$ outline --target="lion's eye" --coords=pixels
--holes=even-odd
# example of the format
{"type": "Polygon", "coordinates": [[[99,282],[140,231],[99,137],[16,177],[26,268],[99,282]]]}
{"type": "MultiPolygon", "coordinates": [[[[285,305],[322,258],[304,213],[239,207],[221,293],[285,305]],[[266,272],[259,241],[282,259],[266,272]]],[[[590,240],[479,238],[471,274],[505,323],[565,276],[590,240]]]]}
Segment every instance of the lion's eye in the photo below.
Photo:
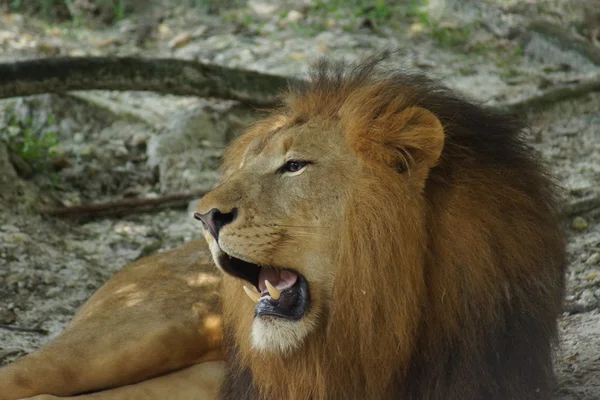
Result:
{"type": "Polygon", "coordinates": [[[284,172],[293,173],[297,173],[299,172],[309,164],[309,162],[305,161],[301,161],[292,160],[288,161],[283,165],[279,168],[279,172],[284,173],[284,172]]]}

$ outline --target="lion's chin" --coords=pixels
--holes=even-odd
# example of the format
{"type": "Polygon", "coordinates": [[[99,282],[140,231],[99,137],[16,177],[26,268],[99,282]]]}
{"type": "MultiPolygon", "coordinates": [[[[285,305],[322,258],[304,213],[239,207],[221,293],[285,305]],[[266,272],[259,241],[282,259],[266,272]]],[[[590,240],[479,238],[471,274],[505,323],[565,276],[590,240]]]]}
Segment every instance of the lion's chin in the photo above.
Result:
{"type": "MultiPolygon", "coordinates": [[[[254,311],[255,325],[260,326],[259,331],[264,330],[264,326],[282,326],[287,323],[298,322],[304,318],[310,306],[310,298],[309,287],[307,279],[297,272],[289,269],[262,266],[254,263],[237,255],[231,255],[218,248],[213,254],[216,263],[225,273],[241,279],[249,283],[244,289],[249,298],[256,303],[254,311]]],[[[294,326],[298,324],[290,324],[294,326]]]]}
{"type": "Polygon", "coordinates": [[[279,353],[288,354],[300,347],[304,340],[314,328],[314,324],[307,318],[303,318],[302,320],[294,321],[287,320],[275,317],[266,316],[264,317],[255,317],[252,325],[251,336],[253,350],[264,353],[279,353]]]}

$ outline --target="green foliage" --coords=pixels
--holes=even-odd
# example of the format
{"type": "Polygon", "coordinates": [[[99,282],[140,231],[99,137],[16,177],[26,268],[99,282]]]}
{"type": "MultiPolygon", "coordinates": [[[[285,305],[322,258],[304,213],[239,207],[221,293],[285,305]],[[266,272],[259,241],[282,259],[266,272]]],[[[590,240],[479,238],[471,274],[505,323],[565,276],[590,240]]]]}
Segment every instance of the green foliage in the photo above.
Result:
{"type": "Polygon", "coordinates": [[[461,47],[466,45],[471,37],[473,32],[473,27],[468,25],[463,27],[445,27],[433,26],[431,30],[431,37],[443,47],[452,48],[461,47]]]}
{"type": "Polygon", "coordinates": [[[451,26],[445,25],[442,21],[432,18],[427,9],[429,3],[428,0],[409,0],[404,16],[415,23],[421,24],[427,34],[441,46],[447,48],[459,48],[473,52],[479,52],[487,50],[491,47],[489,43],[477,43],[471,46],[470,44],[479,25],[475,23],[458,26],[451,26]]]}
{"type": "Polygon", "coordinates": [[[69,20],[79,24],[87,18],[93,18],[102,13],[103,19],[113,21],[121,19],[126,16],[127,6],[128,0],[88,0],[94,9],[84,9],[78,8],[74,0],[9,0],[11,9],[15,12],[33,14],[54,22],[69,20]]]}
{"type": "Polygon", "coordinates": [[[318,0],[313,3],[310,14],[333,17],[334,19],[338,19],[344,16],[350,16],[359,18],[364,17],[370,18],[377,22],[387,21],[393,15],[393,6],[396,2],[388,0],[318,0]]]}
{"type": "Polygon", "coordinates": [[[0,138],[6,142],[11,151],[19,155],[22,159],[30,164],[37,171],[48,169],[50,158],[55,155],[55,148],[58,144],[59,138],[56,132],[47,129],[47,126],[54,123],[54,116],[50,116],[44,124],[42,128],[35,129],[33,118],[29,118],[25,121],[20,121],[14,113],[9,113],[7,124],[0,128],[0,138]]]}
{"type": "Polygon", "coordinates": [[[120,20],[124,18],[125,17],[126,9],[126,0],[114,0],[113,3],[113,13],[115,17],[116,20],[120,20]]]}
{"type": "Polygon", "coordinates": [[[496,66],[500,69],[499,74],[505,78],[513,78],[519,75],[520,73],[517,67],[521,65],[523,61],[524,51],[522,47],[518,44],[514,44],[507,48],[501,50],[494,53],[496,66]]]}
{"type": "Polygon", "coordinates": [[[203,12],[207,14],[211,14],[220,15],[229,10],[238,8],[242,7],[246,4],[247,0],[188,0],[189,7],[194,7],[203,12]]]}
{"type": "MultiPolygon", "coordinates": [[[[313,36],[328,29],[330,21],[334,21],[341,28],[348,31],[354,31],[357,27],[357,21],[362,18],[367,18],[373,21],[376,26],[380,26],[392,24],[396,25],[399,19],[394,18],[398,13],[399,6],[397,1],[391,0],[317,0],[312,2],[310,10],[306,13],[308,17],[307,19],[290,25],[297,33],[306,36],[313,36]]],[[[287,13],[282,13],[279,18],[284,19],[287,13]]]]}
{"type": "Polygon", "coordinates": [[[407,7],[404,13],[404,17],[406,18],[420,23],[426,27],[429,27],[431,24],[429,15],[425,8],[429,2],[426,0],[409,0],[407,7]]]}

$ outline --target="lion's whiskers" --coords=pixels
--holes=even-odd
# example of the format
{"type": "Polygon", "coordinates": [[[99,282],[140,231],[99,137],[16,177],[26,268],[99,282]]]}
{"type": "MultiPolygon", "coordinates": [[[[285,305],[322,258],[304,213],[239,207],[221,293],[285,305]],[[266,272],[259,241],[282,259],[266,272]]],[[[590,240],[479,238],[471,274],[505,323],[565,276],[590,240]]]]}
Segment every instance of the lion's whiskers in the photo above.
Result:
{"type": "Polygon", "coordinates": [[[294,228],[298,228],[317,229],[327,229],[329,228],[324,226],[306,225],[292,225],[278,224],[274,224],[274,227],[294,228]]]}
{"type": "Polygon", "coordinates": [[[295,231],[287,232],[281,232],[280,234],[287,238],[292,239],[295,237],[317,237],[328,238],[331,236],[324,233],[316,232],[297,231],[299,230],[295,231]]]}

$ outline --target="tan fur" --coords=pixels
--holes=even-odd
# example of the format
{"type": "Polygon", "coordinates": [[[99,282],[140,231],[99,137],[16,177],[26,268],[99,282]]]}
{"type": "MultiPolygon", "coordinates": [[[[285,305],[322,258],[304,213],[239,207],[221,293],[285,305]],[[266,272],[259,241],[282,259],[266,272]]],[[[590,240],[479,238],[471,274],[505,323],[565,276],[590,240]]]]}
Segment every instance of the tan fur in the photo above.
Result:
{"type": "MultiPolygon", "coordinates": [[[[426,78],[381,70],[377,60],[349,68],[322,64],[306,87],[289,91],[281,108],[233,143],[225,154],[222,183],[200,201],[195,211],[203,215],[213,209],[237,215],[220,229],[218,242],[205,230],[205,236],[216,262],[221,251],[254,264],[291,269],[305,277],[309,285],[311,306],[298,322],[263,316],[257,329],[253,303],[243,292],[244,281],[225,274],[221,290],[224,341],[227,366],[220,392],[220,399],[269,399],[540,400],[550,398],[552,374],[550,349],[562,303],[565,258],[564,241],[557,215],[553,187],[542,166],[519,138],[521,127],[514,119],[469,103],[426,78]],[[300,175],[282,173],[278,170],[290,159],[310,161],[300,175]]],[[[123,341],[111,341],[87,357],[107,355],[113,362],[91,369],[104,376],[103,387],[120,385],[140,379],[132,370],[120,381],[108,368],[120,368],[123,360],[113,349],[137,348],[127,335],[141,335],[139,326],[125,322],[111,326],[123,341]]],[[[220,340],[206,340],[207,330],[192,338],[174,330],[164,340],[136,350],[136,354],[182,352],[204,343],[194,356],[178,363],[180,368],[217,348],[220,340]]],[[[190,294],[202,296],[188,287],[182,293],[165,288],[166,313],[183,311],[189,318],[190,294]]],[[[172,387],[171,398],[189,398],[166,375],[160,384],[161,389],[172,387]]],[[[79,323],[80,331],[89,324],[105,334],[108,330],[93,314],[79,323]]],[[[159,374],[158,359],[145,359],[136,368],[159,374]]],[[[135,385],[129,395],[145,396],[154,379],[135,385]]],[[[118,305],[97,303],[82,310],[102,310],[110,315],[118,305]]],[[[214,314],[194,314],[192,328],[201,325],[214,314]]],[[[63,364],[72,369],[78,353],[68,353],[63,364]]],[[[109,391],[98,393],[94,399],[117,399],[109,391]]],[[[171,282],[175,278],[165,275],[154,279],[150,273],[149,281],[171,282]]],[[[82,339],[67,338],[67,332],[61,348],[82,339]]],[[[80,392],[84,387],[73,385],[68,393],[80,392]]],[[[144,312],[153,313],[157,306],[150,304],[144,312]]],[[[166,255],[165,264],[179,265],[166,255]]],[[[152,258],[142,262],[151,269],[152,258]]],[[[61,359],[53,351],[44,354],[61,359]]],[[[157,329],[150,324],[143,332],[157,329]]],[[[41,370],[27,376],[42,376],[41,370]]]]}
{"type": "Polygon", "coordinates": [[[206,244],[195,240],[180,248],[142,259],[126,267],[112,278],[90,298],[63,333],[41,349],[0,369],[0,400],[10,400],[45,393],[63,396],[131,384],[145,379],[200,362],[222,359],[221,350],[222,334],[219,295],[220,279],[207,256],[206,244]]]}

